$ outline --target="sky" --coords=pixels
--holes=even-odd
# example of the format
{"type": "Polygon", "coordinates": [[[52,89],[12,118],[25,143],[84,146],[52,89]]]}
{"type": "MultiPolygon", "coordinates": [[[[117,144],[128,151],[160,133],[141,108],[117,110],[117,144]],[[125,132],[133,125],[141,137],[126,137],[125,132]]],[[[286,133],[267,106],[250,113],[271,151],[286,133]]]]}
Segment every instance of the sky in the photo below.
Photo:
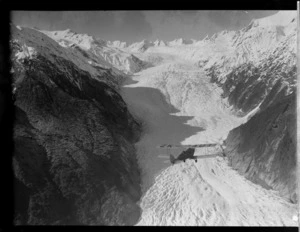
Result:
{"type": "Polygon", "coordinates": [[[277,13],[279,11],[237,11],[223,10],[217,11],[203,10],[199,11],[193,10],[187,11],[12,11],[11,16],[11,21],[17,25],[27,27],[36,27],[42,30],[63,30],[70,29],[75,32],[88,34],[102,39],[111,41],[118,40],[126,42],[129,44],[146,39],[153,41],[157,39],[167,41],[169,41],[180,38],[202,40],[206,35],[211,36],[215,33],[225,30],[238,30],[248,25],[252,19],[261,18],[277,13]]]}

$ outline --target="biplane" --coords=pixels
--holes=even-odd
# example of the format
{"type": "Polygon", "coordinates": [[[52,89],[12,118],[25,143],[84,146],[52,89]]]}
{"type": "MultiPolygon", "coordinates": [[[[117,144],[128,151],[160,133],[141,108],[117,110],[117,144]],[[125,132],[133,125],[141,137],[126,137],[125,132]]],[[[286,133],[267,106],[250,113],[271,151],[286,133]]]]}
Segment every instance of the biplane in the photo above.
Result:
{"type": "Polygon", "coordinates": [[[224,150],[221,144],[217,143],[214,143],[210,144],[206,144],[186,145],[177,145],[165,144],[158,147],[161,148],[179,148],[186,147],[187,149],[180,153],[178,157],[176,159],[171,153],[169,157],[171,163],[174,164],[179,161],[183,161],[184,162],[188,159],[193,159],[196,163],[198,159],[209,158],[220,156],[222,155],[224,157],[225,155],[224,150]],[[197,148],[210,147],[220,146],[222,151],[221,154],[206,155],[196,156],[194,155],[196,147],[197,148]]]}

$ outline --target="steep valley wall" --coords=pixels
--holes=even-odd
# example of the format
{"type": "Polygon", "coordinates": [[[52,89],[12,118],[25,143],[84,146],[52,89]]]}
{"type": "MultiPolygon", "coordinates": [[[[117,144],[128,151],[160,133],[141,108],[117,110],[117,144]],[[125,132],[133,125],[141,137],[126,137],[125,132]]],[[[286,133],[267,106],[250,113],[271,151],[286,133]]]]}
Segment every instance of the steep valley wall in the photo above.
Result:
{"type": "Polygon", "coordinates": [[[137,203],[141,195],[140,184],[140,173],[137,163],[134,144],[139,138],[140,126],[130,114],[124,101],[109,80],[114,78],[109,71],[101,71],[96,77],[79,67],[71,60],[66,59],[64,55],[60,55],[55,50],[63,54],[67,52],[64,48],[54,47],[56,43],[46,36],[34,30],[12,28],[12,58],[15,118],[13,138],[14,142],[13,167],[14,172],[15,214],[14,223],[18,225],[68,225],[72,224],[87,225],[133,225],[138,221],[140,214],[140,208],[137,203]],[[24,43],[36,50],[35,57],[27,55],[24,59],[15,59],[16,54],[24,54],[24,43]]]}
{"type": "Polygon", "coordinates": [[[247,178],[255,183],[260,185],[268,189],[273,189],[278,191],[280,195],[294,203],[297,203],[297,168],[296,145],[297,141],[296,124],[296,96],[293,94],[279,100],[264,110],[255,115],[246,123],[232,130],[229,134],[226,140],[226,145],[225,152],[229,160],[230,165],[247,178]]]}

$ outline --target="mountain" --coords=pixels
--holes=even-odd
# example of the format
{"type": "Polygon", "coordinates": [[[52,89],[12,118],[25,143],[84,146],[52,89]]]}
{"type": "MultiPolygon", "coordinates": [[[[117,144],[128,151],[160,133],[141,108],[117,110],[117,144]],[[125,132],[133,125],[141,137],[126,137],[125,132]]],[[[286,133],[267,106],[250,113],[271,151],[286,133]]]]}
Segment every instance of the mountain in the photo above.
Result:
{"type": "MultiPolygon", "coordinates": [[[[139,138],[140,126],[129,112],[125,103],[119,93],[119,74],[105,67],[91,65],[83,53],[78,50],[62,46],[44,34],[34,29],[16,27],[11,25],[11,53],[14,105],[16,115],[14,126],[14,154],[13,159],[15,203],[15,224],[42,225],[64,225],[71,224],[94,225],[132,225],[136,223],[140,214],[140,209],[137,203],[140,197],[140,175],[133,143],[139,138]]],[[[86,42],[82,46],[89,46],[86,42]]]]}
{"type": "MultiPolygon", "coordinates": [[[[170,42],[145,40],[129,45],[119,41],[106,41],[68,30],[50,32],[12,26],[11,52],[14,106],[16,114],[14,129],[14,154],[13,161],[16,207],[15,224],[47,224],[120,225],[147,224],[256,225],[274,225],[273,215],[277,215],[275,224],[293,225],[292,218],[297,200],[296,145],[296,12],[280,12],[265,18],[253,20],[248,26],[238,31],[223,31],[199,41],[178,39],[170,42]],[[206,159],[196,164],[188,162],[173,166],[161,161],[165,157],[157,147],[162,144],[182,144],[213,143],[224,139],[226,158],[206,159]],[[291,203],[279,200],[274,193],[288,199],[291,203]],[[127,85],[120,88],[125,79],[127,85]],[[142,126],[145,130],[141,138],[142,126]],[[141,181],[140,166],[143,172],[141,181]],[[129,111],[123,97],[130,107],[129,111]],[[250,181],[262,186],[253,185],[250,181]],[[239,175],[245,176],[249,181],[239,175]]],[[[198,149],[197,155],[206,155],[207,151],[198,149]]]]}
{"type": "Polygon", "coordinates": [[[144,52],[150,47],[154,46],[154,43],[151,41],[147,40],[143,40],[143,41],[131,44],[131,45],[126,48],[131,52],[144,52]]]}
{"type": "Polygon", "coordinates": [[[280,11],[276,14],[265,18],[253,20],[247,27],[237,31],[222,31],[211,36],[198,41],[178,39],[166,43],[166,46],[156,46],[151,42],[144,41],[134,44],[134,47],[140,49],[140,53],[135,55],[144,60],[153,59],[159,60],[162,56],[156,56],[157,53],[175,56],[179,55],[182,59],[193,63],[203,70],[211,78],[212,82],[217,84],[223,89],[223,97],[232,106],[235,113],[240,116],[244,116],[259,106],[260,108],[265,107],[274,100],[273,97],[275,89],[277,90],[276,96],[287,95],[295,91],[296,81],[295,77],[296,73],[296,11],[280,11]],[[265,100],[264,105],[259,105],[265,100]]]}
{"type": "Polygon", "coordinates": [[[192,44],[160,47],[154,45],[135,55],[156,65],[135,74],[123,89],[123,95],[132,112],[142,120],[147,132],[136,145],[143,174],[142,188],[143,192],[140,204],[143,210],[138,225],[160,225],[261,226],[272,226],[297,225],[297,206],[296,145],[295,82],[295,66],[296,60],[295,51],[295,20],[288,18],[292,12],[285,12],[272,16],[276,18],[286,14],[287,22],[283,27],[284,35],[276,29],[278,20],[256,19],[247,27],[239,31],[224,31],[198,42],[192,44]],[[179,145],[186,145],[208,143],[217,143],[225,139],[224,151],[219,147],[211,148],[197,148],[194,155],[199,157],[198,162],[191,160],[171,165],[167,155],[178,157],[185,148],[179,145]],[[161,144],[169,144],[171,148],[161,149],[161,144]],[[215,153],[222,157],[208,156],[215,153]],[[269,22],[256,25],[263,20],[269,22]]]}
{"type": "Polygon", "coordinates": [[[181,39],[174,39],[176,40],[166,42],[162,40],[155,40],[154,42],[149,40],[144,40],[140,42],[134,43],[130,45],[126,48],[129,52],[137,53],[141,53],[151,50],[150,48],[157,48],[158,46],[158,50],[161,47],[169,47],[185,45],[189,45],[194,43],[197,41],[190,39],[185,39],[179,38],[181,39]]]}
{"type": "Polygon", "coordinates": [[[127,46],[126,42],[116,41],[108,41],[107,44],[107,46],[114,47],[116,47],[122,49],[126,48],[127,46]]]}
{"type": "Polygon", "coordinates": [[[166,43],[162,40],[158,40],[154,41],[154,46],[166,46],[166,43]]]}
{"type": "Polygon", "coordinates": [[[194,41],[190,39],[191,40],[185,39],[179,38],[181,39],[176,39],[167,43],[169,44],[167,45],[172,46],[185,45],[192,44],[194,41]]]}
{"type": "Polygon", "coordinates": [[[217,83],[223,90],[222,97],[226,99],[237,115],[243,116],[254,110],[259,113],[250,116],[248,122],[231,131],[226,141],[226,153],[232,166],[248,179],[267,188],[276,190],[282,196],[294,203],[297,203],[296,144],[296,106],[295,102],[296,80],[296,12],[280,12],[274,15],[261,19],[253,20],[248,27],[236,32],[221,32],[209,39],[201,42],[216,49],[216,54],[204,59],[200,59],[198,64],[205,69],[206,73],[211,77],[212,82],[217,83]],[[217,44],[227,45],[219,48],[217,44]]]}
{"type": "Polygon", "coordinates": [[[279,98],[284,95],[288,95],[295,91],[296,83],[296,16],[296,12],[281,12],[269,17],[252,21],[248,27],[236,32],[221,32],[212,37],[209,41],[206,40],[202,43],[211,47],[217,52],[209,57],[199,59],[199,65],[204,68],[213,81],[220,85],[224,91],[223,97],[228,99],[228,101],[240,115],[244,115],[260,105],[261,109],[266,107],[278,97],[279,98]]]}
{"type": "Polygon", "coordinates": [[[297,167],[296,146],[297,142],[296,121],[296,97],[294,92],[293,94],[283,97],[260,112],[252,117],[248,122],[232,130],[229,134],[226,140],[226,147],[225,152],[229,159],[230,165],[236,169],[240,173],[255,183],[259,184],[268,189],[273,189],[278,191],[280,195],[293,203],[297,203],[298,199],[297,188],[297,167]]]}
{"type": "Polygon", "coordinates": [[[139,71],[149,66],[147,63],[139,59],[130,53],[126,52],[123,48],[127,45],[119,41],[112,42],[101,40],[85,34],[79,34],[72,31],[70,29],[62,31],[40,31],[42,32],[59,43],[61,46],[66,47],[77,50],[84,54],[84,55],[89,62],[95,66],[104,66],[108,68],[116,69],[122,72],[127,74],[131,74],[139,71]]]}
{"type": "Polygon", "coordinates": [[[199,41],[195,41],[191,44],[185,44],[178,40],[174,40],[174,46],[156,47],[150,47],[140,55],[141,59],[148,60],[157,64],[165,60],[172,59],[179,56],[185,62],[192,63],[205,73],[209,77],[212,84],[216,84],[222,91],[221,97],[225,104],[230,106],[232,113],[239,117],[246,117],[245,124],[231,131],[226,141],[228,147],[226,151],[231,165],[250,180],[278,191],[280,195],[295,203],[297,199],[296,182],[295,150],[296,144],[294,128],[296,126],[295,107],[294,101],[296,88],[296,25],[296,11],[280,11],[274,15],[254,20],[246,27],[237,31],[223,31],[199,41]]]}

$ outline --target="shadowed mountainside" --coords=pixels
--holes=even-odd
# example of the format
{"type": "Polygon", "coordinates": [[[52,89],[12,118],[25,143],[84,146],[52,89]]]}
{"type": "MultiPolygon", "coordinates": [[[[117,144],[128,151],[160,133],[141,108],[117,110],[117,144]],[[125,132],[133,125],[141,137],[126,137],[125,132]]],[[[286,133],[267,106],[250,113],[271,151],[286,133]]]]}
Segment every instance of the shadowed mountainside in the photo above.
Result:
{"type": "Polygon", "coordinates": [[[140,197],[140,172],[138,167],[133,144],[139,137],[140,127],[128,111],[125,103],[115,88],[114,77],[109,70],[96,71],[86,65],[84,70],[74,62],[81,62],[79,57],[56,44],[56,42],[36,30],[12,28],[12,73],[13,80],[16,117],[14,128],[14,148],[13,165],[15,177],[14,187],[15,197],[15,224],[44,224],[123,225],[133,225],[139,220],[140,209],[137,203],[140,197]],[[73,55],[77,61],[72,60],[73,55]]]}
{"type": "Polygon", "coordinates": [[[293,202],[297,202],[296,176],[296,108],[295,99],[297,70],[296,65],[296,12],[279,12],[274,15],[266,18],[254,20],[249,26],[237,32],[216,34],[220,41],[228,41],[234,48],[231,52],[227,47],[221,55],[213,61],[207,60],[203,64],[209,63],[206,68],[207,75],[211,77],[211,81],[218,84],[223,90],[222,97],[227,99],[235,114],[243,117],[257,107],[259,112],[246,123],[231,131],[227,139],[226,149],[231,165],[250,180],[267,188],[278,190],[280,195],[285,197],[293,202]]]}
{"type": "Polygon", "coordinates": [[[290,95],[282,98],[254,116],[246,123],[232,130],[229,134],[226,140],[226,147],[225,152],[229,159],[231,165],[241,174],[255,183],[259,184],[266,188],[271,188],[279,191],[279,194],[294,203],[297,202],[296,148],[296,97],[296,93],[290,95]]]}

